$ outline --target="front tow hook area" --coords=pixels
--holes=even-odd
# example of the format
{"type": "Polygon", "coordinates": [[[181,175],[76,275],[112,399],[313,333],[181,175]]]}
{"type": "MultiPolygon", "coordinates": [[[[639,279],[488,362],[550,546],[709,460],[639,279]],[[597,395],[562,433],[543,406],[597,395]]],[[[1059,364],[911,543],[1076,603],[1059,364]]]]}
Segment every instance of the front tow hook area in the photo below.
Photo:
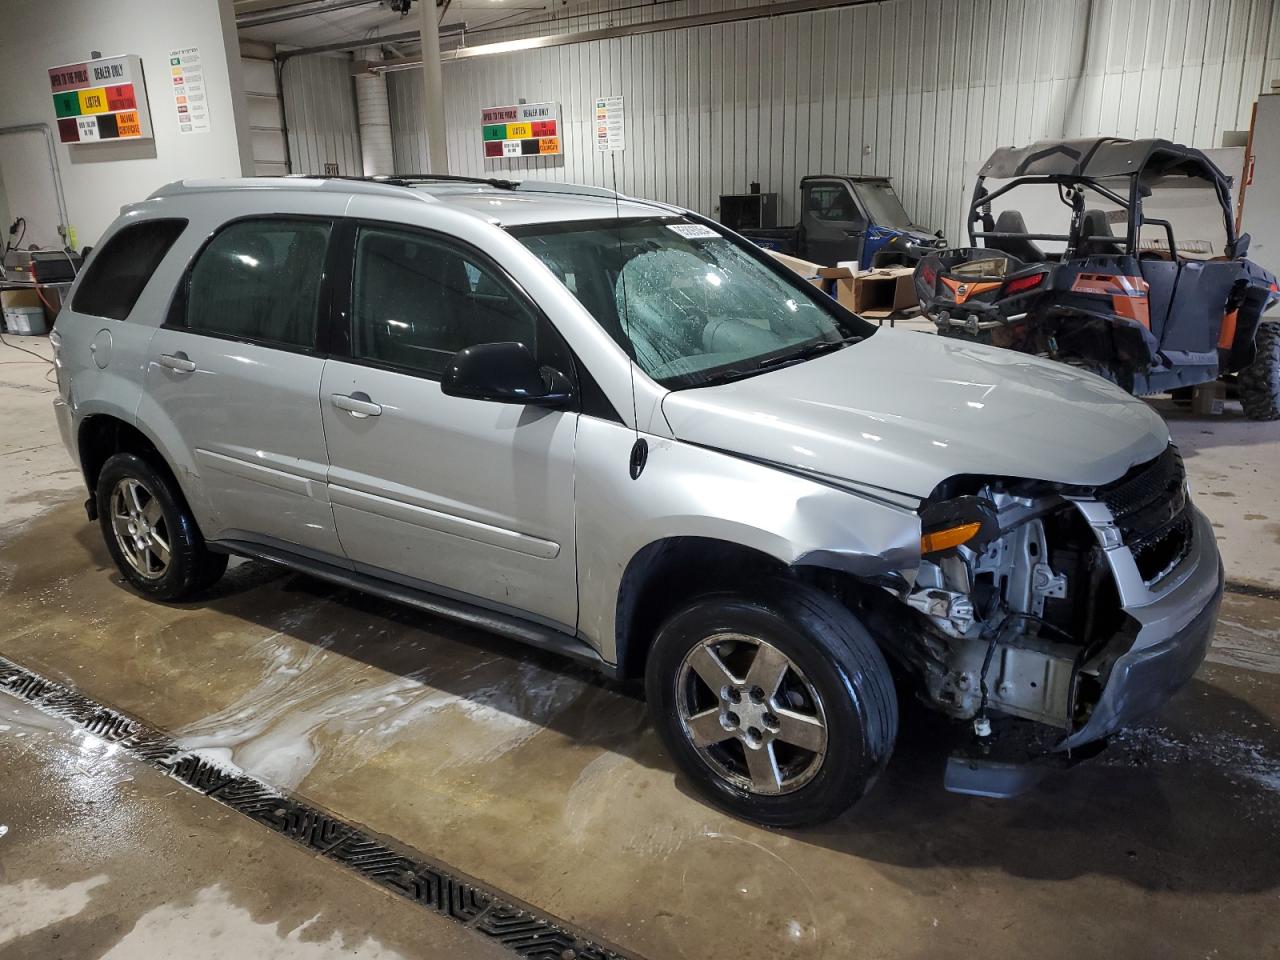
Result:
{"type": "Polygon", "coordinates": [[[1107,745],[1105,737],[1069,752],[1053,752],[1053,745],[1061,739],[1061,731],[1030,721],[1014,718],[993,719],[991,736],[977,737],[968,729],[946,761],[943,787],[950,792],[999,799],[1013,798],[1030,790],[1051,773],[1067,769],[1102,752],[1107,745]]]}

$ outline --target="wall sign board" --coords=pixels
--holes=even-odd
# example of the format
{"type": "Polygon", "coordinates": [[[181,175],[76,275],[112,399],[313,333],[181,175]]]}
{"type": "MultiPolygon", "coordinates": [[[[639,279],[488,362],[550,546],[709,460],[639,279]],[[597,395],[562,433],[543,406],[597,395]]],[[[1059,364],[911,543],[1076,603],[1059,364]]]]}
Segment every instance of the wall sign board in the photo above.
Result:
{"type": "Polygon", "coordinates": [[[484,158],[490,159],[537,155],[561,155],[559,104],[546,102],[486,108],[482,110],[482,135],[484,158]]]}
{"type": "Polygon", "coordinates": [[[625,149],[625,124],[624,99],[620,97],[603,97],[595,100],[596,151],[601,152],[621,151],[625,149]]]}
{"type": "Polygon", "coordinates": [[[47,70],[60,142],[70,144],[125,139],[151,139],[152,131],[140,58],[134,55],[124,55],[59,66],[47,70]]]}
{"type": "Polygon", "coordinates": [[[211,130],[207,96],[200,53],[196,46],[169,51],[170,77],[178,129],[181,134],[205,133],[211,130]]]}

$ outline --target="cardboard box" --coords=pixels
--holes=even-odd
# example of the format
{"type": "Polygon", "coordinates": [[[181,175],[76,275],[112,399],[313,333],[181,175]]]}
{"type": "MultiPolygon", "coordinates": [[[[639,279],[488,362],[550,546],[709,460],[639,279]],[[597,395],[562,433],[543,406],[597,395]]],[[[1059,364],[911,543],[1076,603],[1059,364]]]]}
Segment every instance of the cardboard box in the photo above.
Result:
{"type": "Polygon", "coordinates": [[[17,289],[0,291],[0,308],[5,309],[13,307],[31,307],[42,306],[39,296],[34,289],[17,289]]]}
{"type": "Polygon", "coordinates": [[[851,299],[852,305],[840,299],[840,302],[862,316],[873,319],[883,319],[918,305],[912,278],[914,271],[913,267],[902,266],[869,271],[857,275],[853,284],[851,299]]]}
{"type": "Polygon", "coordinates": [[[820,269],[820,277],[828,284],[825,288],[829,294],[843,306],[851,310],[855,309],[858,274],[843,266],[824,268],[820,269]]]}
{"type": "Polygon", "coordinates": [[[767,253],[776,260],[794,271],[806,280],[822,289],[826,290],[826,284],[824,278],[819,275],[822,270],[827,269],[818,264],[772,250],[768,250],[767,253]]]}
{"type": "Polygon", "coordinates": [[[1195,386],[1192,393],[1192,405],[1193,413],[1200,416],[1218,416],[1223,414],[1226,393],[1225,384],[1220,381],[1213,381],[1195,386]]]}

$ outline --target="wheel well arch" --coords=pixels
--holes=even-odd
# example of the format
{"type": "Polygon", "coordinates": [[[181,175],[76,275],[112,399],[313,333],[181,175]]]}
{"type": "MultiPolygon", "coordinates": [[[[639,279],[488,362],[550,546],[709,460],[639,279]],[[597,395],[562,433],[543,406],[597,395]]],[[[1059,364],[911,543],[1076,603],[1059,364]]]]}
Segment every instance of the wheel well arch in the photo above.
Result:
{"type": "Polygon", "coordinates": [[[832,567],[787,563],[764,551],[735,542],[702,536],[675,536],[653,541],[635,553],[625,568],[619,585],[614,624],[618,674],[625,679],[642,678],[648,653],[656,633],[667,617],[700,593],[736,587],[750,581],[770,576],[791,578],[818,586],[844,604],[869,585],[864,579],[832,567]]]}
{"type": "Polygon", "coordinates": [[[98,479],[105,462],[115,454],[125,452],[141,456],[157,468],[173,472],[153,441],[137,427],[111,414],[93,414],[84,419],[77,432],[77,446],[81,467],[86,483],[91,494],[96,491],[98,479]]]}

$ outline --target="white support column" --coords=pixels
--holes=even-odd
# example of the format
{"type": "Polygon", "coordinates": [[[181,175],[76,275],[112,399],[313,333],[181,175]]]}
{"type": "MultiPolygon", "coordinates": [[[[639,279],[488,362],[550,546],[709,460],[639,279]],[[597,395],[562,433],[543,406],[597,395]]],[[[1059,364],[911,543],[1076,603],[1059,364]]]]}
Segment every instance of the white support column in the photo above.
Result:
{"type": "Polygon", "coordinates": [[[428,150],[428,170],[421,172],[444,174],[449,172],[443,85],[438,28],[438,9],[434,0],[418,0],[421,19],[420,28],[422,51],[422,67],[424,83],[424,116],[428,150]]]}
{"type": "MultiPolygon", "coordinates": [[[[366,176],[393,174],[394,169],[388,97],[385,74],[380,73],[357,76],[356,81],[357,110],[363,171],[366,176]]],[[[379,48],[373,47],[360,51],[359,58],[369,61],[382,59],[379,48]]]]}

